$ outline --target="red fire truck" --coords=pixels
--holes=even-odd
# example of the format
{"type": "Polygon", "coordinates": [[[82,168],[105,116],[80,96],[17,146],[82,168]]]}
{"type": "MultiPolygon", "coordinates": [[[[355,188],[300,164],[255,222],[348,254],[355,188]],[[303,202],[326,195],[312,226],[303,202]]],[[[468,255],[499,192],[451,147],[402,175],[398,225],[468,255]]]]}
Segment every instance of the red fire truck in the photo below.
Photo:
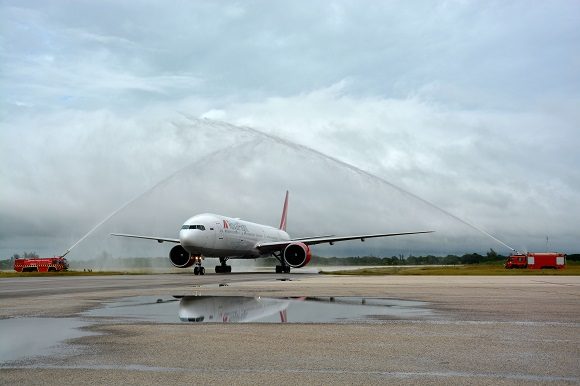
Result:
{"type": "Polygon", "coordinates": [[[510,269],[517,268],[540,269],[546,268],[559,269],[565,268],[566,264],[566,255],[561,253],[537,253],[515,254],[509,256],[505,264],[505,268],[510,269]]]}
{"type": "Polygon", "coordinates": [[[18,272],[49,272],[64,271],[68,270],[69,265],[66,259],[62,257],[56,256],[52,258],[28,258],[15,259],[14,264],[14,270],[18,272]]]}

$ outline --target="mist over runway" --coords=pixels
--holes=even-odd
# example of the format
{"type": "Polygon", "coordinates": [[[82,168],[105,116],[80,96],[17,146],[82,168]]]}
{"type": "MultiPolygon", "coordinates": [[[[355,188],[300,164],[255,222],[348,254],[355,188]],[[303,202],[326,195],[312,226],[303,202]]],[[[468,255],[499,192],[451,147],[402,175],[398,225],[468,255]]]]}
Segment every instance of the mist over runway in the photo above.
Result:
{"type": "Polygon", "coordinates": [[[315,253],[334,256],[357,255],[374,255],[385,256],[464,253],[470,250],[484,252],[492,248],[507,252],[507,246],[476,226],[380,177],[376,176],[305,146],[248,128],[217,122],[181,116],[180,120],[171,124],[190,134],[189,141],[193,143],[206,139],[205,155],[196,154],[194,159],[107,215],[87,234],[74,244],[82,243],[82,254],[73,250],[69,256],[74,259],[92,257],[105,253],[115,256],[162,256],[167,254],[167,248],[149,243],[136,244],[132,241],[110,239],[109,233],[153,234],[174,237],[185,218],[197,213],[226,213],[231,216],[267,224],[276,224],[280,214],[281,196],[286,188],[290,191],[289,230],[294,237],[321,234],[343,235],[364,232],[373,233],[403,231],[436,230],[435,234],[424,237],[411,237],[369,242],[362,245],[350,242],[331,247],[317,247],[315,253]],[[217,146],[217,150],[206,153],[217,146]]]}

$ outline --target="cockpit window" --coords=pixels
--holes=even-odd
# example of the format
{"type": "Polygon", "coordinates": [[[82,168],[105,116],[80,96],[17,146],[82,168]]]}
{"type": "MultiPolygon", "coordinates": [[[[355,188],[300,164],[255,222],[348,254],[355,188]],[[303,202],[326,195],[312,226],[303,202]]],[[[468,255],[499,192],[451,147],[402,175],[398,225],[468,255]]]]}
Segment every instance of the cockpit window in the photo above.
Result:
{"type": "Polygon", "coordinates": [[[203,231],[205,230],[205,226],[201,225],[185,225],[180,228],[182,229],[200,229],[198,230],[203,231]]]}
{"type": "Polygon", "coordinates": [[[183,225],[181,229],[196,229],[204,231],[205,230],[205,226],[203,225],[183,225]]]}

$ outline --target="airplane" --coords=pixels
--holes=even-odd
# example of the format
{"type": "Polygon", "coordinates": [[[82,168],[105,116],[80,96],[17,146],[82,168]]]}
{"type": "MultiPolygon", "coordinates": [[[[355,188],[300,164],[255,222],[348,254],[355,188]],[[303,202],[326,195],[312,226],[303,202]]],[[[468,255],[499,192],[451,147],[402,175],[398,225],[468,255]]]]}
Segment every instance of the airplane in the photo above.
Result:
{"type": "Polygon", "coordinates": [[[435,231],[425,231],[339,236],[330,235],[295,238],[291,238],[286,231],[289,193],[286,191],[281,220],[278,228],[215,214],[206,213],[193,216],[184,223],[179,232],[179,238],[170,238],[117,233],[110,233],[115,236],[142,239],[155,240],[160,243],[167,242],[178,244],[170,250],[169,257],[172,264],[179,268],[188,268],[195,264],[194,275],[205,275],[205,268],[201,265],[204,257],[218,257],[221,264],[215,267],[215,273],[231,273],[231,266],[227,265],[228,259],[253,259],[263,257],[273,256],[281,263],[275,268],[275,273],[290,273],[290,268],[301,268],[308,264],[311,259],[310,245],[327,243],[332,245],[336,242],[360,239],[363,243],[366,239],[385,237],[431,233],[435,231]]]}

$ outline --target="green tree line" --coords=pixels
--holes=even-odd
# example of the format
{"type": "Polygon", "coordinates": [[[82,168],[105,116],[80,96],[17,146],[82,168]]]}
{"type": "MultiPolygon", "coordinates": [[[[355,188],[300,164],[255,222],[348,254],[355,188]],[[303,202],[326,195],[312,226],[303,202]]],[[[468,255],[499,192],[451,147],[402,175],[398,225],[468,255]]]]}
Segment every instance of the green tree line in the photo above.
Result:
{"type": "MultiPolygon", "coordinates": [[[[365,256],[343,257],[332,257],[312,256],[310,264],[321,266],[378,266],[401,265],[459,265],[482,264],[503,264],[506,260],[508,256],[498,254],[492,249],[484,255],[474,253],[459,255],[435,256],[436,255],[416,256],[403,256],[403,255],[387,257],[365,256]]],[[[259,265],[267,266],[279,264],[275,258],[268,258],[258,262],[259,265]]],[[[566,261],[580,261],[580,254],[569,254],[566,261]]]]}
{"type": "MultiPolygon", "coordinates": [[[[310,264],[321,266],[378,266],[401,265],[455,265],[486,264],[503,264],[508,257],[497,253],[492,249],[484,255],[476,253],[458,255],[436,256],[432,255],[420,256],[403,256],[403,255],[387,257],[364,256],[342,257],[332,257],[312,256],[310,264]]],[[[168,257],[153,257],[149,258],[143,257],[111,258],[109,254],[86,260],[69,260],[71,270],[81,270],[85,268],[98,268],[102,267],[123,269],[134,268],[167,268],[172,267],[168,257]]],[[[14,258],[38,258],[38,254],[34,252],[25,252],[21,255],[17,254],[8,259],[0,260],[0,270],[13,270],[14,258]]],[[[256,263],[261,266],[273,266],[279,263],[274,257],[262,259],[256,259],[256,263]]],[[[566,256],[568,262],[580,262],[580,254],[570,254],[566,256]]],[[[212,264],[210,259],[206,264],[212,264]]]]}

